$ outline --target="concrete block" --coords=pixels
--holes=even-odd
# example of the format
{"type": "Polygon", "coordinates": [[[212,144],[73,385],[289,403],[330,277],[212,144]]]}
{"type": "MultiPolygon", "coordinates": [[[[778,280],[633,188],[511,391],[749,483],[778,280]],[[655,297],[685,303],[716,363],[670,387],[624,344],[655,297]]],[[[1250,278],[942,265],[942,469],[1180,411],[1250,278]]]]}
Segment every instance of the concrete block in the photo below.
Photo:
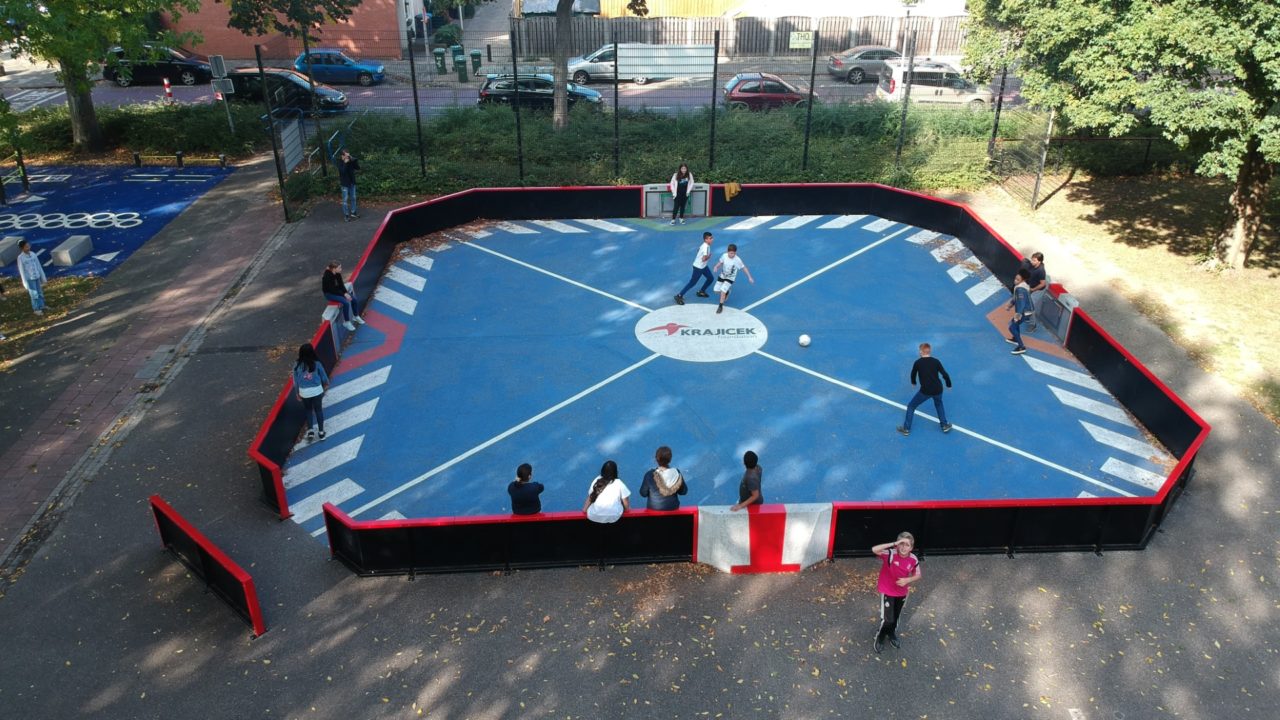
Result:
{"type": "Polygon", "coordinates": [[[93,246],[89,235],[73,235],[56,247],[52,253],[52,260],[55,265],[70,267],[74,265],[92,252],[93,246]]]}
{"type": "Polygon", "coordinates": [[[20,236],[6,236],[0,242],[0,266],[5,266],[14,261],[19,253],[18,245],[24,239],[20,236]]]}

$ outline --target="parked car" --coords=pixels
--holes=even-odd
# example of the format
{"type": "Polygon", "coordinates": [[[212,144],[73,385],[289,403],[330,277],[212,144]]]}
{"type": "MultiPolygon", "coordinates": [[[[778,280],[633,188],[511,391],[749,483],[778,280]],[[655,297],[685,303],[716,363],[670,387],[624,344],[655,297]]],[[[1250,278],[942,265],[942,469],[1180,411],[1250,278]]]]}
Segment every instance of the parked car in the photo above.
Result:
{"type": "MultiPolygon", "coordinates": [[[[380,83],[385,80],[385,65],[377,62],[363,61],[349,57],[342,50],[334,49],[312,48],[310,54],[312,71],[316,82],[356,84],[368,86],[380,83]]],[[[308,71],[307,54],[303,53],[298,56],[293,65],[295,70],[305,75],[308,71]]]]}
{"type": "MultiPolygon", "coordinates": [[[[518,82],[518,98],[521,108],[544,109],[549,110],[553,108],[554,78],[549,74],[523,74],[518,76],[489,74],[479,92],[478,104],[511,104],[516,101],[518,82]]],[[[572,82],[566,82],[568,101],[571,107],[581,102],[599,110],[603,105],[603,99],[600,93],[594,90],[580,86],[572,82]]]]}
{"type": "MultiPolygon", "coordinates": [[[[273,109],[299,110],[308,114],[328,115],[344,112],[348,106],[348,98],[341,92],[324,84],[316,83],[315,90],[318,108],[313,108],[309,81],[306,76],[291,69],[279,68],[265,68],[264,73],[273,109]]],[[[228,99],[244,102],[263,102],[262,80],[256,68],[237,68],[228,70],[228,78],[233,82],[234,91],[228,99]]]]}
{"type": "MultiPolygon", "coordinates": [[[[912,77],[911,89],[909,97],[911,102],[962,105],[978,110],[987,108],[994,100],[994,94],[990,88],[980,87],[966,80],[958,70],[948,64],[926,60],[915,62],[912,77]]],[[[881,77],[876,89],[877,97],[891,101],[901,100],[904,91],[908,60],[902,59],[886,61],[889,71],[881,77]]]]}
{"type": "Polygon", "coordinates": [[[102,62],[102,76],[122,87],[144,83],[161,83],[166,77],[173,83],[187,86],[209,83],[212,77],[212,71],[207,57],[187,50],[147,45],[155,58],[135,61],[126,59],[124,50],[119,46],[108,50],[108,58],[102,62]]]}
{"type": "Polygon", "coordinates": [[[716,48],[712,45],[657,45],[641,43],[617,43],[616,50],[619,57],[615,58],[615,44],[609,43],[582,57],[575,57],[568,60],[568,71],[575,83],[586,84],[595,81],[611,82],[616,75],[618,80],[630,80],[641,86],[652,80],[680,77],[711,77],[714,70],[716,48]]]}
{"type": "MultiPolygon", "coordinates": [[[[764,110],[788,106],[803,106],[809,101],[809,93],[794,87],[774,74],[754,73],[740,73],[732,77],[723,88],[725,106],[730,109],[764,110]]],[[[820,99],[815,93],[814,100],[820,99]]]]}
{"type": "Polygon", "coordinates": [[[831,76],[845,80],[851,84],[859,84],[870,78],[877,79],[888,71],[885,61],[900,58],[902,54],[890,48],[880,46],[864,45],[851,48],[828,57],[827,70],[831,76]]]}

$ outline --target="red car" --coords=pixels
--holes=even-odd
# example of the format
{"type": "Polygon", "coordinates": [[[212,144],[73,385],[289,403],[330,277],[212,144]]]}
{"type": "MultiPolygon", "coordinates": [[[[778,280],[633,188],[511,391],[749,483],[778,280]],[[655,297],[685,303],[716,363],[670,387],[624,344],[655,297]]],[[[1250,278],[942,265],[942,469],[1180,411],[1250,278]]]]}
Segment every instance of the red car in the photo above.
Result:
{"type": "MultiPolygon", "coordinates": [[[[724,86],[724,102],[728,109],[740,109],[763,110],[788,106],[803,106],[809,102],[809,93],[796,88],[775,75],[767,73],[739,73],[731,78],[724,86]]],[[[813,99],[818,101],[818,96],[814,93],[813,99]]]]}

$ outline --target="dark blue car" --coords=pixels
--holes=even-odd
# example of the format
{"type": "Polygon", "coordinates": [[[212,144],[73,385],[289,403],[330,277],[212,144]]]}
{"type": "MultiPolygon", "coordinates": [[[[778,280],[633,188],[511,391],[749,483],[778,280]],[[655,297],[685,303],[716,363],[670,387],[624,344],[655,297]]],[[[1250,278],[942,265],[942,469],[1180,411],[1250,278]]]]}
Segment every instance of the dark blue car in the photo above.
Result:
{"type": "MultiPolygon", "coordinates": [[[[349,57],[339,49],[326,49],[314,48],[310,50],[311,66],[315,81],[327,83],[357,84],[367,87],[385,81],[385,66],[381,63],[362,61],[349,57]]],[[[295,59],[294,67],[299,73],[307,74],[308,70],[307,56],[305,52],[295,59]]]]}

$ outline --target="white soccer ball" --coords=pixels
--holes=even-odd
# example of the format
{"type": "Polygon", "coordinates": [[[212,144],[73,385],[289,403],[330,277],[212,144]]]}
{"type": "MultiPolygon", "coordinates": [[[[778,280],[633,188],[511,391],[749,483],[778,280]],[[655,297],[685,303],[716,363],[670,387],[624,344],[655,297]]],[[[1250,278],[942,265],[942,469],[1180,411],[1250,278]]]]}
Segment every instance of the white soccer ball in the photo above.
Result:
{"type": "Polygon", "coordinates": [[[809,335],[805,334],[801,334],[798,339],[798,342],[801,347],[807,347],[811,344],[811,339],[809,335]]]}

